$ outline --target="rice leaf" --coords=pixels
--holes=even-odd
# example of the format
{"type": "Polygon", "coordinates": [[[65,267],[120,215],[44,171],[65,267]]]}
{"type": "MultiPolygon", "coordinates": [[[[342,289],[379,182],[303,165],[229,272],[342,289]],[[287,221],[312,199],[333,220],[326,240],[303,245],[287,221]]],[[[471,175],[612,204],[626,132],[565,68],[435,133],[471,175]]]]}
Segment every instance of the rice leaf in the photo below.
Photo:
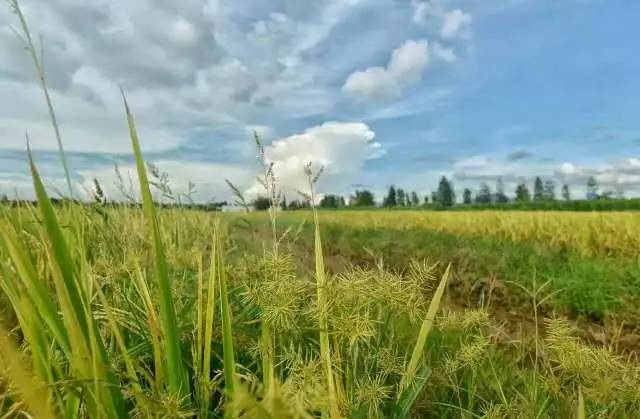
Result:
{"type": "Polygon", "coordinates": [[[133,116],[123,92],[124,102],[130,135],[136,163],[144,212],[154,254],[155,275],[158,283],[160,306],[160,316],[166,353],[166,365],[167,387],[170,393],[179,394],[189,394],[189,383],[182,364],[182,352],[171,287],[159,225],[149,185],[146,169],[141,150],[133,116]]]}
{"type": "Polygon", "coordinates": [[[438,310],[440,306],[441,299],[446,288],[450,274],[451,265],[448,265],[442,278],[433,296],[428,309],[427,314],[423,322],[407,368],[401,380],[400,388],[403,389],[412,384],[415,378],[416,372],[424,354],[424,350],[429,333],[432,327],[438,310]]]}

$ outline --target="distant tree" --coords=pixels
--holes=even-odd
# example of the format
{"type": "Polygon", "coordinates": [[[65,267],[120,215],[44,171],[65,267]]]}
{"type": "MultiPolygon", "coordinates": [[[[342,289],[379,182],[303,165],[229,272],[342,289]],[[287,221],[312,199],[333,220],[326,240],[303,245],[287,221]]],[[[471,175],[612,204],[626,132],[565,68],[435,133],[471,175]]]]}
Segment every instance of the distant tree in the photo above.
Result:
{"type": "Polygon", "coordinates": [[[543,189],[543,199],[546,201],[554,201],[555,199],[555,182],[552,180],[547,180],[544,182],[543,189]]]}
{"type": "Polygon", "coordinates": [[[263,196],[259,196],[261,197],[257,197],[253,202],[252,205],[256,211],[264,211],[269,209],[271,204],[271,202],[269,198],[263,196]]]}
{"type": "Polygon", "coordinates": [[[468,205],[472,203],[472,193],[470,189],[469,188],[465,188],[463,192],[463,203],[466,205],[468,205]]]}
{"type": "Polygon", "coordinates": [[[439,183],[438,190],[438,200],[439,204],[443,207],[452,207],[455,202],[455,193],[452,185],[450,181],[443,175],[439,183]]]}
{"type": "Polygon", "coordinates": [[[431,203],[433,204],[437,204],[438,202],[438,196],[437,192],[433,191],[435,192],[431,192],[431,203]]]}
{"type": "Polygon", "coordinates": [[[282,198],[280,204],[282,210],[286,210],[287,208],[287,203],[286,196],[282,195],[282,198]]]}
{"type": "Polygon", "coordinates": [[[353,201],[353,206],[364,207],[370,207],[375,206],[375,201],[374,196],[372,192],[368,190],[356,190],[355,195],[353,201]]]}
{"type": "Polygon", "coordinates": [[[521,202],[529,202],[531,199],[531,195],[529,190],[525,183],[519,183],[516,188],[515,195],[516,193],[516,201],[521,202]]]}
{"type": "Polygon", "coordinates": [[[543,183],[540,177],[536,177],[535,180],[534,185],[534,189],[533,200],[536,201],[540,201],[544,200],[544,188],[543,183]]]}
{"type": "Polygon", "coordinates": [[[491,204],[492,199],[491,195],[491,191],[489,186],[488,184],[483,182],[480,186],[480,188],[477,194],[475,199],[476,203],[481,204],[491,204]]]}
{"type": "Polygon", "coordinates": [[[506,203],[508,202],[508,198],[505,193],[504,190],[504,183],[502,178],[498,178],[496,184],[496,190],[495,199],[496,203],[506,203]]]}
{"type": "Polygon", "coordinates": [[[614,198],[615,194],[615,192],[611,190],[606,190],[603,192],[598,197],[598,199],[605,200],[609,200],[614,198]]]}
{"type": "Polygon", "coordinates": [[[340,207],[343,202],[343,198],[337,195],[329,194],[324,196],[321,200],[319,204],[321,208],[336,208],[340,207]]]}
{"type": "Polygon", "coordinates": [[[589,177],[589,178],[587,182],[587,199],[598,199],[598,194],[599,186],[597,181],[594,176],[589,177]]]}
{"type": "Polygon", "coordinates": [[[414,191],[412,192],[411,193],[411,205],[414,206],[414,207],[419,205],[419,199],[418,194],[414,191]]]}
{"type": "Polygon", "coordinates": [[[429,204],[429,195],[425,195],[423,201],[423,203],[426,204],[424,205],[429,204]]]}
{"type": "Polygon", "coordinates": [[[289,210],[296,210],[302,208],[302,204],[297,200],[293,200],[289,202],[288,207],[289,210]]]}
{"type": "Polygon", "coordinates": [[[398,188],[396,192],[397,202],[397,206],[402,207],[406,206],[406,194],[403,188],[398,188]]]}
{"type": "Polygon", "coordinates": [[[395,207],[397,204],[396,191],[395,186],[391,185],[388,192],[387,196],[384,200],[383,205],[385,207],[395,207]]]}
{"type": "Polygon", "coordinates": [[[571,196],[569,186],[567,183],[564,183],[562,187],[562,196],[565,201],[569,201],[571,200],[571,196]]]}

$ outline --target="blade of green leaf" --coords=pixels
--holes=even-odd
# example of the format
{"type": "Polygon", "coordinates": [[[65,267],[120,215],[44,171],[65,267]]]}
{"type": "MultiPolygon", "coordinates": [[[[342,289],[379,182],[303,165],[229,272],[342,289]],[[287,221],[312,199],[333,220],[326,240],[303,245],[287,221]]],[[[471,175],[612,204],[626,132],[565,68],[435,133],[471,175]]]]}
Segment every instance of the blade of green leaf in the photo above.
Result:
{"type": "Polygon", "coordinates": [[[190,390],[188,380],[182,364],[182,352],[173,299],[164,250],[154,204],[151,195],[147,173],[140,146],[134,119],[123,92],[126,115],[136,163],[144,212],[153,248],[155,273],[158,283],[160,306],[160,315],[166,349],[166,365],[167,385],[169,392],[177,394],[188,394],[190,390]]]}

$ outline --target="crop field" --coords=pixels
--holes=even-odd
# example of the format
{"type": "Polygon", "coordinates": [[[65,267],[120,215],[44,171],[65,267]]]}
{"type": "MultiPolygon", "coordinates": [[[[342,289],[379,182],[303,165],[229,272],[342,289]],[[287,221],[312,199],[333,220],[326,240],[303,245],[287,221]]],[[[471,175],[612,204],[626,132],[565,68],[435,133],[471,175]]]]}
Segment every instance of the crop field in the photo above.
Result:
{"type": "MultiPolygon", "coordinates": [[[[300,168],[308,182],[300,206],[286,208],[272,163],[255,133],[260,173],[262,211],[250,211],[239,187],[226,183],[247,212],[204,211],[175,200],[170,203],[151,162],[146,161],[132,111],[122,93],[135,173],[126,201],[76,197],[46,80],[42,52],[37,50],[17,0],[8,0],[20,28],[15,31],[34,62],[56,138],[69,194],[52,200],[53,186],[42,177],[27,138],[27,159],[35,200],[0,200],[0,418],[72,419],[89,418],[293,418],[634,418],[640,410],[640,213],[629,211],[626,200],[577,201],[576,207],[619,208],[617,212],[525,211],[530,202],[512,202],[517,211],[471,211],[470,196],[466,206],[454,205],[453,187],[442,177],[449,199],[420,207],[416,192],[412,209],[351,210],[342,196],[340,210],[319,209],[324,171],[309,163],[300,168]]],[[[534,208],[572,208],[567,186],[565,204],[555,203],[553,182],[546,185],[550,200],[533,202],[534,208]]],[[[394,74],[392,62],[386,68],[377,67],[354,74],[394,74]]],[[[434,54],[455,57],[434,41],[434,54]]],[[[271,18],[287,22],[281,13],[271,13],[271,18]]],[[[180,19],[182,35],[190,26],[180,19]]],[[[454,16],[467,16],[456,8],[454,16]]]]}
{"type": "MultiPolygon", "coordinates": [[[[138,165],[143,199],[140,206],[89,206],[65,202],[54,208],[48,199],[34,164],[32,168],[39,205],[2,209],[1,273],[3,330],[1,342],[2,396],[0,410],[5,416],[62,417],[573,417],[631,417],[640,404],[640,365],[637,360],[639,272],[634,254],[639,226],[636,214],[612,214],[370,211],[302,211],[226,214],[154,207],[142,164],[138,165]]],[[[134,149],[142,163],[133,124],[134,149]]]]}

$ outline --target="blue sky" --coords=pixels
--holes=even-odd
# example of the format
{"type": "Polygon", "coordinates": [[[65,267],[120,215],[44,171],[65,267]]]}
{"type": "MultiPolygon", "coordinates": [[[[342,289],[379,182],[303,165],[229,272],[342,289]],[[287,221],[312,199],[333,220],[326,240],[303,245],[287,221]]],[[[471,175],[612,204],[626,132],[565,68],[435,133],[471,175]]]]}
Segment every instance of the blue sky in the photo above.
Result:
{"type": "MultiPolygon", "coordinates": [[[[427,195],[443,174],[453,179],[458,190],[503,178],[509,192],[521,178],[530,183],[535,175],[570,184],[576,197],[583,197],[586,178],[596,176],[603,190],[624,191],[626,196],[640,196],[640,125],[637,121],[640,108],[640,59],[637,54],[640,31],[640,4],[629,0],[497,0],[493,1],[417,0],[226,1],[218,0],[65,1],[25,0],[20,1],[34,32],[43,34],[47,73],[78,193],[86,193],[94,176],[101,180],[110,196],[116,200],[114,163],[125,173],[134,171],[118,88],[124,87],[137,118],[145,157],[167,172],[176,191],[194,181],[199,201],[229,197],[223,179],[229,178],[249,193],[259,192],[251,131],[255,130],[264,138],[268,158],[274,161],[280,184],[288,196],[304,186],[301,166],[308,160],[327,168],[319,187],[321,191],[348,194],[361,185],[381,194],[390,183],[427,195]]],[[[52,188],[63,188],[63,178],[44,102],[30,62],[10,28],[18,23],[7,7],[0,10],[0,190],[29,197],[31,189],[25,161],[24,131],[30,132],[38,165],[52,188]]]]}

